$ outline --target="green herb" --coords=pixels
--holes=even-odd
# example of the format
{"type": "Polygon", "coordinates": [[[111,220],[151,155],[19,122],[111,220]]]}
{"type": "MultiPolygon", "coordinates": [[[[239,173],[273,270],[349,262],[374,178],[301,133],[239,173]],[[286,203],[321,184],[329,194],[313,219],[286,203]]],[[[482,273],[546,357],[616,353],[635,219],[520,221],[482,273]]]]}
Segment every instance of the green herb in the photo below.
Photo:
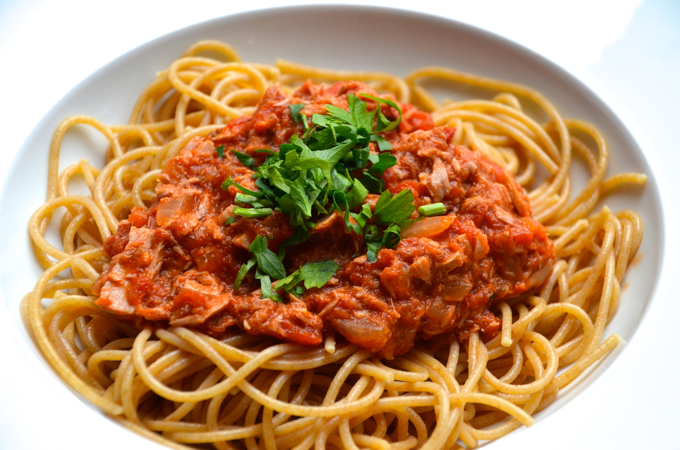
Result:
{"type": "Polygon", "coordinates": [[[266,217],[272,214],[273,210],[270,208],[248,208],[234,207],[232,211],[234,215],[236,215],[248,218],[266,217]]]}
{"type": "Polygon", "coordinates": [[[395,248],[398,244],[400,242],[401,238],[400,234],[401,230],[400,226],[396,224],[391,224],[384,232],[382,240],[382,244],[387,248],[395,248]]]}
{"type": "Polygon", "coordinates": [[[393,196],[388,190],[382,193],[376,205],[374,212],[374,217],[377,224],[387,226],[386,230],[379,237],[377,227],[368,228],[363,235],[367,245],[367,258],[369,262],[375,262],[377,258],[377,253],[381,247],[392,248],[396,247],[401,239],[401,229],[412,223],[410,217],[416,209],[412,192],[406,189],[393,196]]]}
{"type": "Polygon", "coordinates": [[[265,274],[275,279],[282,279],[286,277],[285,269],[281,261],[274,252],[271,251],[267,246],[267,242],[262,236],[258,235],[249,247],[249,251],[254,254],[259,270],[265,274]]]}
{"type": "Polygon", "coordinates": [[[400,224],[410,218],[415,209],[413,193],[408,188],[393,196],[389,191],[385,191],[380,197],[376,205],[374,213],[375,220],[378,224],[388,226],[394,223],[400,224]]]}
{"type": "Polygon", "coordinates": [[[366,237],[372,238],[371,240],[367,239],[366,242],[368,250],[367,255],[368,262],[375,262],[377,258],[377,254],[381,247],[390,248],[395,248],[401,240],[401,227],[396,224],[391,224],[384,232],[380,238],[377,237],[377,228],[371,230],[371,235],[366,237]]]}
{"type": "Polygon", "coordinates": [[[387,153],[371,154],[370,143],[375,143],[381,152],[392,149],[390,143],[377,133],[390,131],[398,127],[403,113],[394,101],[363,94],[358,95],[376,103],[376,107],[369,111],[367,102],[350,93],[347,97],[348,111],[332,105],[326,105],[327,114],[313,114],[310,123],[303,112],[304,104],[290,104],[289,108],[294,122],[303,124],[305,131],[302,136],[295,135],[286,143],[280,145],[278,153],[265,149],[255,150],[268,156],[257,168],[251,155],[231,150],[241,163],[255,171],[253,177],[259,191],[253,191],[229,178],[221,185],[224,190],[234,185],[240,192],[234,197],[237,204],[253,206],[252,208],[234,207],[233,214],[244,217],[264,217],[278,210],[288,215],[293,235],[279,246],[278,256],[268,249],[266,240],[259,235],[248,248],[254,254],[254,263],[241,267],[246,272],[236,279],[240,282],[251,267],[256,266],[256,279],[260,280],[262,297],[278,300],[277,290],[301,295],[305,289],[323,287],[338,269],[338,265],[331,260],[305,264],[287,276],[282,261],[288,246],[301,244],[308,238],[317,218],[337,210],[342,214],[346,226],[349,231],[363,236],[367,245],[369,259],[374,261],[381,247],[393,248],[400,240],[400,229],[409,223],[409,219],[415,208],[413,195],[408,189],[395,195],[384,191],[384,183],[381,177],[385,171],[397,163],[396,157],[387,153]],[[374,212],[364,202],[369,192],[381,195],[374,212]],[[385,114],[382,107],[395,109],[399,116],[392,121],[385,114]],[[384,229],[381,235],[377,226],[368,223],[372,218],[384,229]]]}
{"type": "Polygon", "coordinates": [[[365,172],[361,180],[363,185],[367,188],[370,193],[376,194],[380,194],[384,189],[384,183],[382,179],[375,176],[367,172],[365,172]]]}
{"type": "Polygon", "coordinates": [[[368,193],[368,191],[358,179],[354,179],[352,184],[352,188],[348,196],[348,203],[349,209],[353,209],[362,204],[366,197],[368,193]]]}
{"type": "Polygon", "coordinates": [[[289,107],[292,116],[296,123],[299,123],[301,119],[302,121],[301,112],[305,105],[300,103],[301,104],[290,104],[289,107]]]}
{"type": "Polygon", "coordinates": [[[376,261],[377,259],[377,254],[380,249],[382,246],[382,242],[380,241],[372,241],[370,242],[366,242],[367,248],[367,257],[368,261],[372,263],[376,261]]]}
{"type": "Polygon", "coordinates": [[[331,259],[323,261],[305,264],[285,278],[277,282],[275,286],[276,290],[284,290],[288,292],[294,291],[299,292],[297,285],[303,281],[305,289],[318,288],[322,287],[332,278],[340,266],[331,259]]]}
{"type": "Polygon", "coordinates": [[[235,186],[244,193],[256,197],[263,197],[263,194],[259,192],[250,190],[236,182],[230,177],[222,183],[221,188],[226,191],[229,186],[235,186]]]}
{"type": "Polygon", "coordinates": [[[381,152],[382,151],[388,151],[392,149],[392,147],[390,143],[386,139],[379,135],[375,134],[371,136],[371,140],[372,142],[376,142],[381,152]]]}
{"type": "Polygon", "coordinates": [[[306,289],[317,288],[323,287],[333,276],[339,267],[339,265],[332,260],[329,259],[324,261],[305,264],[300,269],[303,282],[306,289]]]}
{"type": "Polygon", "coordinates": [[[235,150],[231,150],[232,154],[234,154],[241,163],[247,167],[252,170],[254,169],[255,160],[249,155],[244,153],[239,152],[235,150]]]}
{"type": "Polygon", "coordinates": [[[371,156],[377,156],[377,161],[374,162],[372,166],[369,170],[369,173],[376,176],[382,176],[385,170],[397,164],[397,158],[391,154],[385,153],[380,154],[371,156]]]}
{"type": "Polygon", "coordinates": [[[237,193],[235,197],[235,202],[242,204],[249,204],[253,206],[253,208],[271,208],[274,204],[266,198],[260,198],[246,194],[241,193],[237,193]]]}
{"type": "Polygon", "coordinates": [[[293,118],[296,124],[298,123],[302,123],[305,131],[303,138],[307,138],[309,134],[312,130],[311,130],[307,121],[307,116],[303,113],[300,112],[304,109],[305,104],[290,104],[289,107],[293,118]]]}
{"type": "MultiPolygon", "coordinates": [[[[372,212],[369,204],[362,204],[362,208],[360,213],[353,213],[349,214],[355,219],[361,230],[365,227],[372,216],[372,212]]],[[[358,235],[361,232],[357,232],[358,235]]]]}
{"type": "Polygon", "coordinates": [[[367,94],[361,94],[360,97],[368,98],[377,102],[379,106],[375,109],[378,111],[378,123],[376,127],[376,132],[381,132],[390,131],[396,128],[401,122],[402,112],[400,108],[396,103],[391,100],[372,96],[367,94]],[[386,105],[391,107],[397,110],[399,114],[399,117],[393,121],[391,121],[384,116],[381,106],[386,105]]]}
{"type": "Polygon", "coordinates": [[[233,223],[235,219],[235,216],[232,215],[226,220],[225,225],[228,226],[232,224],[230,223],[233,223]]]}
{"type": "Polygon", "coordinates": [[[261,292],[262,298],[268,298],[274,300],[272,301],[283,303],[283,298],[279,294],[274,291],[271,280],[270,276],[261,274],[258,269],[256,273],[256,278],[260,280],[261,286],[261,292]]]}
{"type": "Polygon", "coordinates": [[[251,258],[249,261],[241,266],[237,274],[234,284],[234,289],[237,291],[246,275],[250,269],[254,266],[256,262],[255,258],[251,258]]]}
{"type": "Polygon", "coordinates": [[[291,292],[299,286],[297,286],[302,280],[301,270],[298,269],[286,277],[278,281],[275,286],[275,290],[284,290],[287,292],[291,292]]]}
{"type": "Polygon", "coordinates": [[[224,156],[224,145],[219,145],[215,150],[217,153],[218,157],[223,158],[224,156]]]}
{"type": "Polygon", "coordinates": [[[442,215],[446,214],[446,206],[442,203],[432,203],[434,204],[424,205],[418,208],[418,212],[423,216],[428,216],[426,217],[433,216],[442,215]]]}

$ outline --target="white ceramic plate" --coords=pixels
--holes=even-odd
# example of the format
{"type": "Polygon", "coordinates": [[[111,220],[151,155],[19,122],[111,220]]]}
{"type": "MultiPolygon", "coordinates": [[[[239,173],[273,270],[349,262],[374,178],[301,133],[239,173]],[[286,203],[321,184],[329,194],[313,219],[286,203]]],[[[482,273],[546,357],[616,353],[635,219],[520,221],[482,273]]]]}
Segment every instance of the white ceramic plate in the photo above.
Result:
{"type": "MultiPolygon", "coordinates": [[[[266,10],[221,18],[178,31],[140,47],[103,67],[72,90],[39,122],[19,152],[0,196],[0,249],[0,315],[9,327],[15,349],[5,367],[17,367],[9,403],[0,407],[0,419],[7,417],[13,428],[0,426],[0,447],[14,443],[26,448],[69,442],[71,448],[90,448],[92,438],[107,436],[96,444],[98,449],[145,446],[152,449],[155,445],[129,432],[72,393],[44,361],[25,330],[19,314],[19,301],[32,287],[42,271],[34,258],[25,227],[31,214],[45,200],[48,145],[58,122],[73,114],[88,114],[105,123],[124,123],[136,98],[157,71],[164,68],[192,43],[201,39],[218,39],[232,44],[246,61],[272,63],[278,58],[335,69],[380,71],[403,75],[418,67],[432,65],[445,66],[532,86],[550,98],[564,115],[593,122],[607,137],[612,155],[608,174],[629,171],[648,173],[650,179],[644,190],[631,190],[607,202],[614,210],[629,208],[640,213],[645,223],[645,237],[640,250],[644,263],[629,269],[619,311],[605,333],[617,332],[630,342],[654,296],[663,256],[664,238],[661,204],[654,178],[638,145],[614,113],[582,83],[549,61],[511,42],[469,26],[431,16],[376,8],[326,6],[266,10]],[[30,424],[41,423],[38,433],[30,424]]],[[[567,410],[574,395],[585,396],[605,377],[616,382],[615,361],[626,348],[622,346],[572,386],[550,407],[538,415],[536,427],[518,430],[487,448],[523,448],[524,440],[552,432],[563,408],[567,410]]],[[[62,168],[84,156],[101,163],[105,146],[93,133],[69,133],[61,160],[62,168]],[[97,156],[88,152],[92,146],[102,149],[97,156]]]]}

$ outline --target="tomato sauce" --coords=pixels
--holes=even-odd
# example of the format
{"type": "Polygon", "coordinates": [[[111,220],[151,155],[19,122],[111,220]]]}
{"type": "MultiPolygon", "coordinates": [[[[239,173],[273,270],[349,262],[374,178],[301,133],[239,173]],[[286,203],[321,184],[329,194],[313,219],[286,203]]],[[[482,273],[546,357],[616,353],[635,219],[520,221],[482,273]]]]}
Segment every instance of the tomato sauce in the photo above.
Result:
{"type": "MultiPolygon", "coordinates": [[[[525,193],[507,171],[467,148],[450,144],[454,129],[434,126],[431,116],[407,104],[402,105],[403,119],[398,130],[382,134],[392,145],[398,163],[383,174],[385,185],[393,194],[410,188],[418,206],[439,202],[447,206],[448,215],[428,218],[403,231],[402,241],[393,249],[381,248],[374,263],[367,260],[364,238],[347,230],[343,218],[337,213],[318,218],[310,238],[302,244],[288,248],[283,262],[289,274],[305,263],[333,259],[341,267],[325,286],[308,290],[302,296],[287,295],[284,303],[263,299],[252,269],[237,291],[233,284],[240,267],[252,257],[247,248],[257,235],[267,237],[269,247],[274,253],[293,232],[286,215],[278,211],[266,218],[236,218],[227,226],[238,188],[220,189],[227,176],[249,189],[257,190],[250,169],[241,164],[229,149],[247,153],[260,163],[266,158],[258,149],[276,150],[295,133],[301,135],[305,129],[292,118],[289,105],[302,102],[306,116],[325,113],[326,103],[347,109],[347,94],[361,92],[378,95],[364,84],[350,81],[326,86],[306,83],[290,97],[274,85],[266,91],[254,114],[236,119],[206,138],[194,138],[162,171],[156,191],[157,197],[150,209],[134,208],[128,219],[121,222],[117,232],[105,242],[105,250],[113,259],[93,287],[100,308],[142,325],[184,326],[221,338],[239,329],[309,346],[321,345],[324,333],[337,332],[351,342],[389,359],[406,352],[420,339],[435,345],[465,339],[478,330],[488,339],[497,333],[501,322],[489,309],[494,302],[515,297],[540,286],[550,271],[555,254],[545,228],[531,217],[531,208],[525,193]],[[225,145],[224,157],[219,157],[215,150],[218,145],[225,145]]],[[[378,196],[370,194],[365,201],[374,208],[378,196]]]]}

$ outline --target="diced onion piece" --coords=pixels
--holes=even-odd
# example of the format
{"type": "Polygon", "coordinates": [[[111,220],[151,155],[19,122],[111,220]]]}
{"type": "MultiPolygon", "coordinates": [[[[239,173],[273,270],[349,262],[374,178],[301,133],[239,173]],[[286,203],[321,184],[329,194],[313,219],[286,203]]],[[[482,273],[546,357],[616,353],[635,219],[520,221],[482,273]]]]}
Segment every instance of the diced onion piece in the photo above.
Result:
{"type": "Polygon", "coordinates": [[[432,217],[426,217],[419,221],[415,222],[402,231],[401,236],[402,238],[415,237],[430,237],[443,232],[454,222],[454,216],[434,216],[432,217]]]}
{"type": "Polygon", "coordinates": [[[173,197],[161,199],[156,215],[157,223],[161,226],[170,220],[184,215],[193,210],[194,202],[192,197],[178,196],[180,197],[173,197]]]}

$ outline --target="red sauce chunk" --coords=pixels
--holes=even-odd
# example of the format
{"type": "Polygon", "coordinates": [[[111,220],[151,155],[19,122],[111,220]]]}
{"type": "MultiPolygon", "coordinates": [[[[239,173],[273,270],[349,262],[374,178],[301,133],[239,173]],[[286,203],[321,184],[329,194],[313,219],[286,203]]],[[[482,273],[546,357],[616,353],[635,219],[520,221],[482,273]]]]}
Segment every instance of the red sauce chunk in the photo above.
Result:
{"type": "MultiPolygon", "coordinates": [[[[251,269],[237,291],[233,285],[239,270],[252,256],[247,247],[259,235],[267,238],[269,249],[275,252],[293,233],[287,215],[277,211],[265,218],[239,217],[227,225],[238,189],[234,185],[223,191],[221,184],[228,177],[251,190],[257,190],[251,171],[228,150],[250,154],[259,165],[267,156],[257,149],[277,150],[295,134],[302,135],[305,128],[294,121],[288,105],[301,102],[306,116],[326,113],[326,103],[348,110],[347,95],[360,92],[379,95],[362,83],[348,81],[327,86],[306,83],[290,97],[274,85],[266,91],[254,114],[236,119],[206,138],[195,138],[162,170],[156,190],[157,198],[149,209],[135,208],[104,245],[112,260],[93,287],[100,308],[142,325],[187,327],[220,338],[240,329],[252,334],[265,335],[308,346],[321,345],[323,333],[337,332],[351,342],[388,359],[407,352],[418,338],[434,345],[465,339],[478,330],[487,340],[499,332],[500,320],[488,310],[494,302],[515,297],[541,285],[552,267],[554,250],[545,228],[531,217],[531,206],[522,189],[507,171],[467,148],[450,144],[454,129],[434,126],[431,116],[407,104],[402,105],[403,119],[398,129],[384,134],[398,162],[383,174],[385,185],[393,194],[410,188],[418,206],[439,202],[446,206],[448,215],[423,218],[403,231],[400,243],[393,249],[381,248],[374,263],[368,261],[363,237],[348,230],[340,213],[319,217],[308,241],[288,248],[283,262],[288,274],[306,263],[332,259],[341,267],[324,287],[308,289],[302,296],[284,295],[285,303],[262,298],[259,283],[251,269]],[[215,149],[224,144],[224,157],[219,157],[215,149]]],[[[374,208],[378,196],[369,194],[365,201],[374,208]]]]}

